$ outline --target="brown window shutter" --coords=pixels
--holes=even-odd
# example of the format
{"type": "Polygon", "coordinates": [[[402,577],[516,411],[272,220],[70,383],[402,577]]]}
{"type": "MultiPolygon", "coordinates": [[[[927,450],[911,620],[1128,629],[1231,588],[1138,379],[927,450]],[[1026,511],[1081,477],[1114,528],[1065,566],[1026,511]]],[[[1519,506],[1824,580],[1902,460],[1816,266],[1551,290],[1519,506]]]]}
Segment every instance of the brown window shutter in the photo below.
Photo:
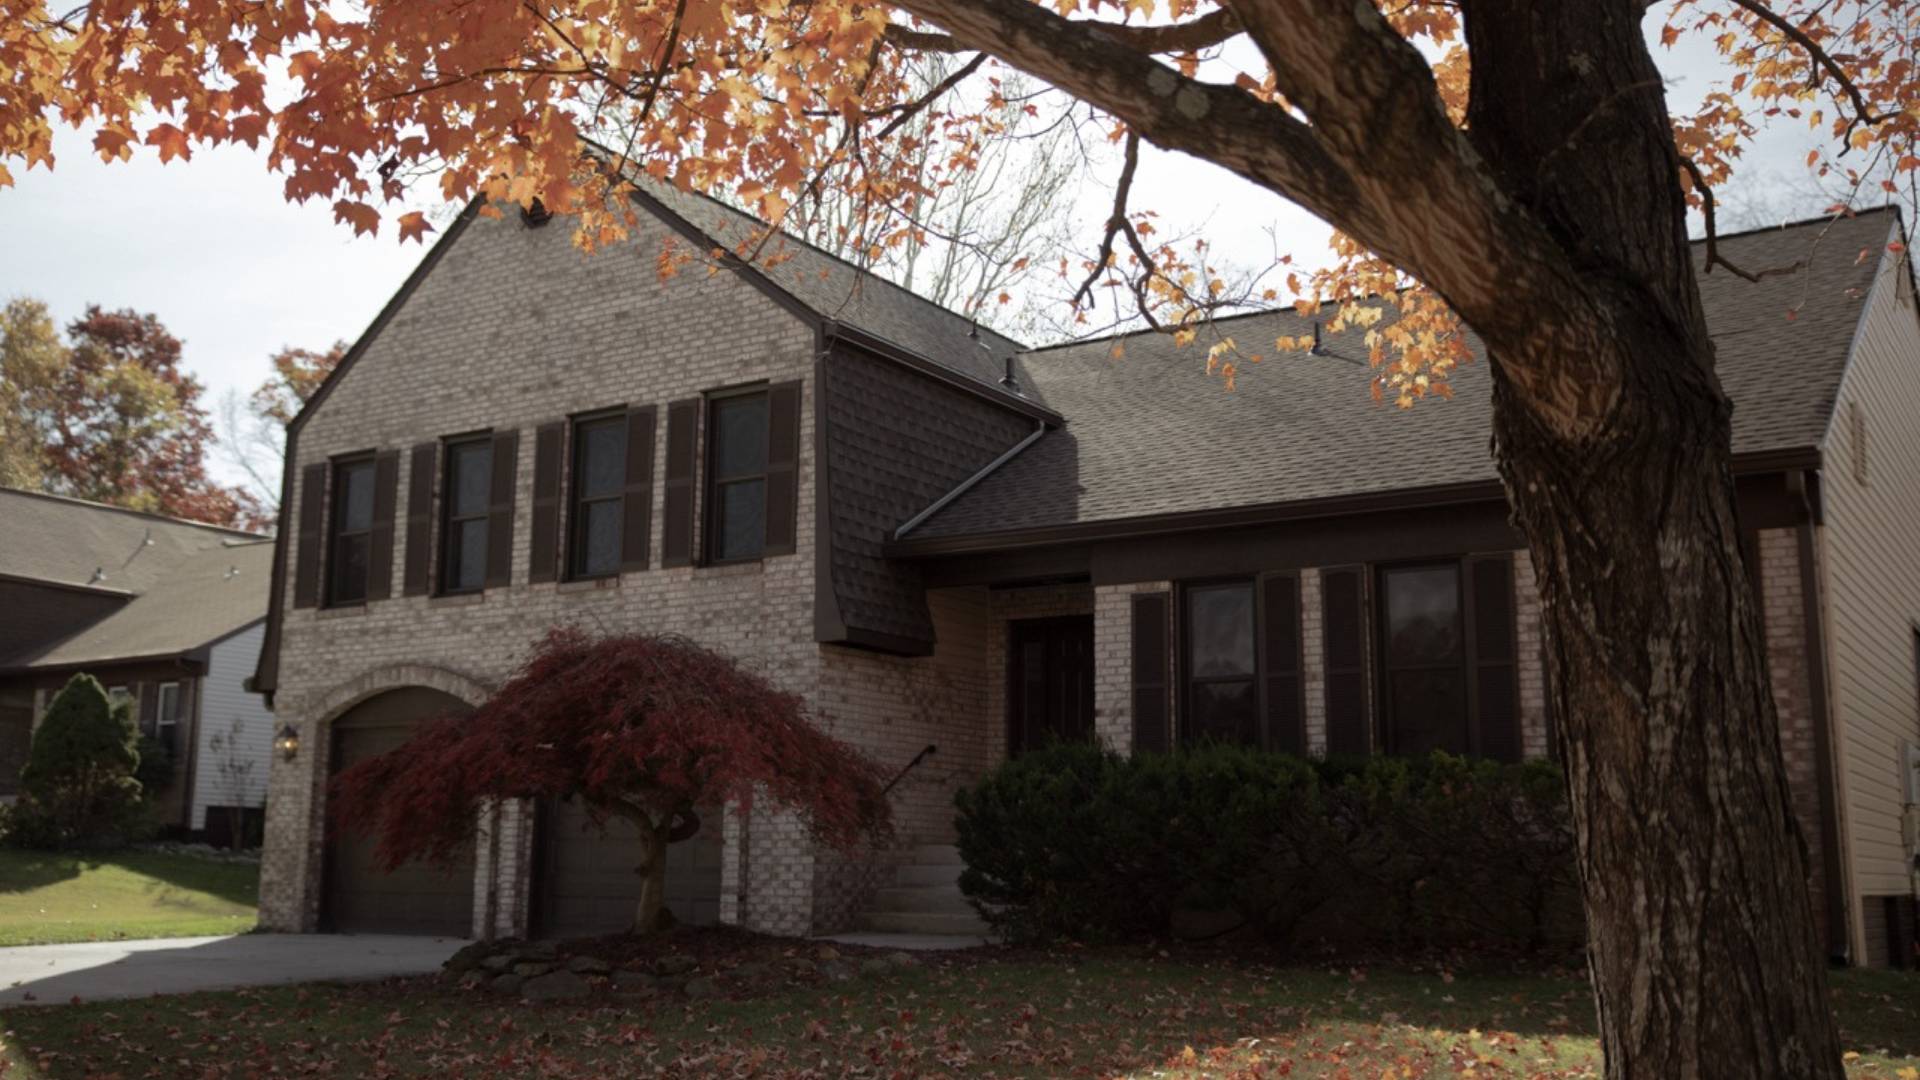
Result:
{"type": "Polygon", "coordinates": [[[505,587],[511,584],[512,543],[517,465],[518,430],[497,431],[493,437],[491,452],[492,473],[490,487],[485,588],[505,587]]]}
{"type": "Polygon", "coordinates": [[[1131,700],[1133,722],[1133,752],[1166,752],[1170,747],[1169,671],[1170,661],[1169,629],[1170,598],[1167,592],[1134,593],[1131,599],[1131,700]]]}
{"type": "Polygon", "coordinates": [[[375,485],[368,568],[367,598],[369,602],[388,599],[391,595],[399,457],[398,450],[380,453],[375,460],[375,485]]]}
{"type": "Polygon", "coordinates": [[[1302,691],[1299,580],[1296,572],[1274,572],[1261,578],[1262,664],[1266,745],[1272,749],[1296,755],[1306,754],[1302,691]]]}
{"type": "Polygon", "coordinates": [[[302,468],[300,478],[299,518],[296,526],[297,545],[295,561],[294,607],[311,608],[317,606],[319,594],[325,498],[328,475],[328,464],[315,462],[302,468]]]}
{"type": "Polygon", "coordinates": [[[674,402],[668,406],[668,416],[663,527],[663,567],[690,566],[694,560],[695,503],[698,459],[698,431],[703,400],[695,398],[674,402]]]}
{"type": "Polygon", "coordinates": [[[626,451],[626,475],[623,500],[622,549],[621,568],[622,572],[647,570],[649,566],[649,549],[651,538],[651,516],[656,414],[654,406],[629,409],[627,416],[626,451]]]}
{"type": "Polygon", "coordinates": [[[539,425],[536,431],[529,558],[529,582],[552,582],[557,576],[558,545],[560,514],[560,483],[563,445],[566,425],[562,420],[539,425]]]}
{"type": "Polygon", "coordinates": [[[769,430],[765,506],[766,520],[763,556],[775,556],[795,553],[797,545],[798,466],[799,460],[802,395],[802,382],[794,381],[773,385],[769,391],[769,430]]]}
{"type": "Polygon", "coordinates": [[[408,496],[406,512],[407,525],[403,569],[403,596],[425,595],[431,591],[432,551],[432,506],[439,445],[436,441],[415,444],[411,451],[408,496]]]}
{"type": "Polygon", "coordinates": [[[137,714],[134,718],[140,734],[152,735],[157,732],[158,702],[158,684],[144,681],[133,684],[132,688],[137,704],[137,714]]]}
{"type": "Polygon", "coordinates": [[[1517,635],[1511,554],[1503,554],[1469,557],[1469,632],[1474,718],[1478,734],[1475,747],[1480,756],[1507,762],[1519,762],[1524,751],[1519,712],[1517,676],[1517,635]]]}
{"type": "Polygon", "coordinates": [[[1323,606],[1325,697],[1328,754],[1338,755],[1360,755],[1370,752],[1371,740],[1366,679],[1366,651],[1363,567],[1339,567],[1323,570],[1321,577],[1323,606]]]}

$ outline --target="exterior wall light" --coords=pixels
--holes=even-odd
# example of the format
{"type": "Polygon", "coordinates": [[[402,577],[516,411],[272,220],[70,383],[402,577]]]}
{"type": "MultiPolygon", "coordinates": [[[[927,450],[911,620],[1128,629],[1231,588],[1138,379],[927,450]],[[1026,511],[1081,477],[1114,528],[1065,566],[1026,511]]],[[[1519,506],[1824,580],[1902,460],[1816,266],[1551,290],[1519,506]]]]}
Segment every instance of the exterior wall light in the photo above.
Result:
{"type": "Polygon", "coordinates": [[[300,744],[300,734],[297,728],[290,723],[283,726],[277,734],[274,741],[274,746],[280,753],[284,760],[291,761],[297,757],[300,744]]]}

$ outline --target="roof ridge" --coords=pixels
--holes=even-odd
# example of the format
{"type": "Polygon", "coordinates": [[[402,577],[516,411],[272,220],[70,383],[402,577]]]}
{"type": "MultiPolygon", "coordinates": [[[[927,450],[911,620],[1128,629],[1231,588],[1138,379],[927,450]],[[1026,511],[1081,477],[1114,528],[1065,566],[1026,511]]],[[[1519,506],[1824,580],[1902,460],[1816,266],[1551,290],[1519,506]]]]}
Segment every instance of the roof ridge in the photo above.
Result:
{"type": "MultiPolygon", "coordinates": [[[[1898,204],[1890,202],[1879,206],[1814,216],[1774,225],[1759,226],[1734,232],[1715,234],[1715,243],[1767,233],[1782,232],[1887,212],[1900,213],[1898,204]]],[[[1134,330],[1118,331],[1105,335],[1067,340],[1023,349],[1017,355],[1023,356],[1102,342],[1124,340],[1166,331],[1147,327],[1134,330]]],[[[1292,312],[1292,303],[1278,303],[1270,306],[1211,319],[1210,324],[1292,312]]],[[[1703,247],[1706,240],[1702,238],[1688,240],[1689,248],[1703,247]]],[[[1384,299],[1383,294],[1372,293],[1360,299],[1368,300],[1384,299]]]]}
{"type": "MultiPolygon", "coordinates": [[[[640,167],[636,173],[648,182],[664,184],[744,219],[763,229],[771,230],[776,236],[801,246],[818,255],[841,265],[861,278],[878,282],[936,311],[979,327],[986,332],[994,334],[1013,346],[1015,352],[1030,351],[1033,347],[993,327],[981,325],[978,319],[954,310],[827,249],[794,234],[783,228],[776,228],[756,215],[727,203],[706,192],[694,187],[682,187],[670,180],[659,180],[640,167]]],[[[607,155],[624,156],[589,137],[581,136],[582,141],[607,155]]],[[[636,166],[640,163],[627,159],[636,166]]]]}
{"type": "Polygon", "coordinates": [[[152,512],[139,510],[62,494],[10,487],[0,486],[0,496],[15,495],[69,504],[90,509],[105,511],[202,529],[227,533],[257,541],[271,541],[271,536],[242,529],[152,512]]]}

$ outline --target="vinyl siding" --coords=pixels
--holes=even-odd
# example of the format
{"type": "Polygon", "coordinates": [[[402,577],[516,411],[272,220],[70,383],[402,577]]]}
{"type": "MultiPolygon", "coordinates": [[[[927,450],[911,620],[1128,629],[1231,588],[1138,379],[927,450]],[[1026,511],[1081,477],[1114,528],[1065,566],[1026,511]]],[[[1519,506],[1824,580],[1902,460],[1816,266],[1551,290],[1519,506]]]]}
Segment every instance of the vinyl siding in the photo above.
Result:
{"type": "Polygon", "coordinates": [[[265,634],[263,621],[213,646],[207,674],[201,684],[202,697],[195,754],[196,770],[191,830],[204,830],[208,806],[258,806],[265,800],[274,719],[260,696],[244,690],[244,680],[251,675],[265,634]],[[238,720],[239,734],[230,751],[227,745],[238,720]],[[236,768],[224,768],[231,761],[236,768]]]}
{"type": "MultiPolygon", "coordinates": [[[[1882,895],[1905,894],[1912,888],[1902,835],[1901,745],[1920,740],[1920,693],[1916,687],[1913,629],[1920,618],[1920,561],[1915,558],[1916,538],[1920,538],[1920,414],[1920,325],[1910,273],[1903,259],[1875,251],[1884,260],[1865,308],[1823,449],[1825,521],[1821,539],[1834,716],[1854,918],[1854,956],[1869,959],[1864,909],[1882,895]]],[[[1900,240],[1897,222],[1887,240],[1900,240]]]]}

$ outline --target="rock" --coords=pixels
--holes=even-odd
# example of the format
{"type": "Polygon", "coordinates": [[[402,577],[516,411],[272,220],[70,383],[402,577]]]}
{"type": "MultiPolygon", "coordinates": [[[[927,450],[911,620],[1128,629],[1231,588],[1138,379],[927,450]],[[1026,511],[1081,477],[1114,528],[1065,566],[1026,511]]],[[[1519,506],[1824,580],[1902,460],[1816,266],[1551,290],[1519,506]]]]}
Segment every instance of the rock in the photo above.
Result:
{"type": "Polygon", "coordinates": [[[528,978],[535,978],[544,976],[555,970],[555,964],[533,961],[522,961],[514,964],[511,970],[516,974],[528,978]]]}
{"type": "Polygon", "coordinates": [[[843,982],[854,978],[856,972],[848,962],[840,960],[830,960],[822,963],[819,967],[819,973],[830,982],[843,982]]]}
{"type": "Polygon", "coordinates": [[[1211,940],[1220,938],[1245,924],[1247,920],[1232,911],[1210,911],[1194,909],[1177,909],[1171,914],[1170,929],[1175,940],[1211,940]]]}
{"type": "Polygon", "coordinates": [[[684,992],[689,998],[704,999],[717,997],[721,995],[721,988],[717,980],[711,977],[697,977],[688,980],[684,987],[684,992]]]}
{"type": "Polygon", "coordinates": [[[654,965],[655,973],[662,976],[672,976],[685,974],[693,971],[699,966],[697,961],[692,957],[681,954],[675,954],[659,958],[654,965]]]}
{"type": "Polygon", "coordinates": [[[460,949],[442,965],[446,970],[457,973],[468,972],[480,967],[485,960],[489,959],[489,955],[494,947],[490,942],[475,942],[460,949]]]}
{"type": "Polygon", "coordinates": [[[886,955],[885,959],[888,964],[898,968],[909,968],[918,966],[920,961],[910,953],[903,951],[895,951],[886,955]]]}
{"type": "Polygon", "coordinates": [[[605,975],[611,971],[611,966],[606,962],[596,957],[585,955],[577,955],[570,958],[566,965],[566,970],[576,974],[589,975],[605,975]]]}
{"type": "Polygon", "coordinates": [[[841,954],[837,949],[830,945],[821,945],[814,952],[815,958],[821,961],[831,961],[839,959],[841,954]]]}
{"type": "Polygon", "coordinates": [[[522,959],[537,961],[558,961],[558,947],[555,943],[547,941],[520,944],[517,951],[522,959]]]}
{"type": "Polygon", "coordinates": [[[661,982],[657,977],[643,972],[621,971],[613,974],[610,981],[610,987],[613,992],[623,994],[651,995],[660,992],[661,982]]]}
{"type": "Polygon", "coordinates": [[[808,977],[818,974],[818,968],[813,961],[803,958],[796,958],[788,962],[788,968],[796,976],[808,977]]]}
{"type": "Polygon", "coordinates": [[[859,969],[862,974],[871,975],[883,975],[892,972],[893,966],[885,958],[874,957],[862,961],[859,969]]]}
{"type": "Polygon", "coordinates": [[[473,990],[485,985],[496,976],[486,971],[478,969],[465,971],[460,977],[458,983],[459,987],[464,990],[473,990]]]}
{"type": "Polygon", "coordinates": [[[588,996],[590,988],[585,980],[575,973],[559,970],[528,979],[521,988],[521,995],[531,1001],[551,1001],[576,1000],[588,996]]]}
{"type": "Polygon", "coordinates": [[[735,966],[727,973],[732,977],[744,980],[755,980],[764,979],[772,973],[772,969],[768,964],[759,962],[745,962],[735,966]]]}
{"type": "Polygon", "coordinates": [[[492,992],[504,995],[517,995],[526,981],[524,977],[510,972],[496,976],[488,983],[488,987],[492,992]]]}
{"type": "Polygon", "coordinates": [[[505,972],[512,967],[516,959],[512,953],[501,953],[485,957],[479,964],[480,969],[492,972],[505,972]]]}

